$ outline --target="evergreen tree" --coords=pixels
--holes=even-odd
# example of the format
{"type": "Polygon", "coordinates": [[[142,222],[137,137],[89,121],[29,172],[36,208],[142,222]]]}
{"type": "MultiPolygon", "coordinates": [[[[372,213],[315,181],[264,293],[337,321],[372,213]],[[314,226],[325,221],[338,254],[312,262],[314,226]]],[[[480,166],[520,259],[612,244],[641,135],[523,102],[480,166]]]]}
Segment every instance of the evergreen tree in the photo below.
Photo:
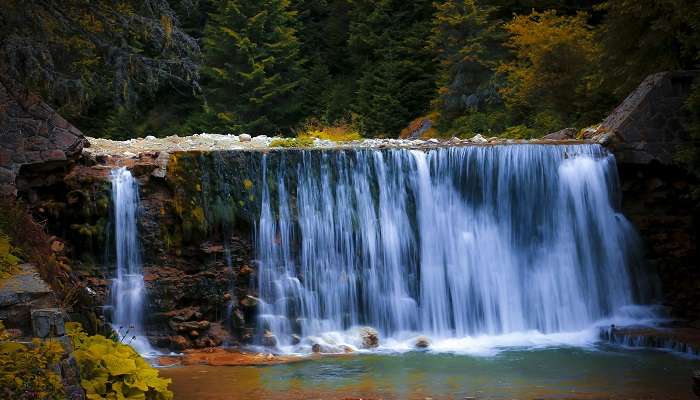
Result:
{"type": "Polygon", "coordinates": [[[438,87],[438,97],[435,105],[441,114],[441,120],[448,123],[457,117],[469,112],[477,112],[487,106],[500,103],[500,99],[495,88],[494,69],[503,57],[502,41],[504,36],[498,25],[489,20],[489,13],[493,12],[495,8],[484,8],[478,5],[475,0],[446,0],[435,3],[436,13],[433,22],[430,44],[438,63],[437,83],[438,87]]]}
{"type": "Polygon", "coordinates": [[[394,135],[412,119],[428,111],[430,101],[434,94],[434,67],[431,54],[427,46],[433,10],[431,1],[419,0],[410,2],[394,0],[354,0],[352,4],[349,41],[352,62],[356,69],[356,75],[359,79],[357,92],[351,109],[357,114],[361,124],[367,128],[366,133],[372,135],[382,134],[394,135]],[[375,87],[378,93],[373,93],[372,82],[377,82],[380,78],[390,80],[375,87]],[[376,117],[380,114],[391,116],[384,121],[376,117]]]}
{"type": "Polygon", "coordinates": [[[605,72],[603,84],[614,89],[617,99],[622,99],[642,81],[649,74],[662,71],[693,68],[697,66],[696,56],[700,48],[700,6],[697,0],[670,0],[666,1],[648,0],[609,0],[600,7],[606,14],[601,28],[598,33],[598,39],[603,45],[603,54],[602,65],[605,72]]]}
{"type": "Polygon", "coordinates": [[[348,0],[298,0],[292,3],[294,9],[298,14],[299,27],[298,36],[301,43],[301,51],[307,61],[305,67],[308,83],[304,91],[304,102],[305,116],[310,119],[316,119],[328,124],[332,124],[339,120],[345,120],[349,115],[349,105],[352,98],[352,89],[348,89],[347,84],[353,73],[353,66],[349,61],[348,42],[348,30],[350,5],[348,0]]]}
{"type": "Polygon", "coordinates": [[[400,74],[401,68],[400,62],[393,57],[393,52],[389,50],[385,58],[376,63],[376,68],[368,69],[358,82],[357,102],[355,110],[360,117],[360,128],[365,132],[390,134],[398,132],[405,127],[412,116],[409,109],[401,102],[402,86],[403,82],[400,74]]]}
{"type": "MultiPolygon", "coordinates": [[[[219,0],[208,20],[204,35],[205,63],[203,70],[203,84],[206,102],[205,111],[208,129],[254,134],[288,133],[302,118],[302,106],[301,95],[305,81],[299,41],[296,36],[295,21],[296,13],[290,9],[288,0],[265,0],[255,1],[233,0],[219,0]]],[[[202,117],[196,117],[198,121],[203,121],[202,117]]]]}

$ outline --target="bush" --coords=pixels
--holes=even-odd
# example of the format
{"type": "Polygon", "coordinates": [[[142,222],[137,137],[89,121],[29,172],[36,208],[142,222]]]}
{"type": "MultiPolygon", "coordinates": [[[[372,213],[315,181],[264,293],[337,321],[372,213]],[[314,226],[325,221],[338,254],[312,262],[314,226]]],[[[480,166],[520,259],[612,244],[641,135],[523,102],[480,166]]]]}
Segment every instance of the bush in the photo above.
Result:
{"type": "Polygon", "coordinates": [[[36,338],[30,346],[8,340],[10,336],[0,320],[0,398],[19,400],[56,400],[63,399],[63,388],[60,376],[51,369],[60,360],[64,351],[60,343],[53,341],[42,341],[36,338]]]}
{"type": "Polygon", "coordinates": [[[14,200],[6,198],[0,200],[0,230],[10,242],[13,254],[23,261],[34,263],[37,267],[43,279],[47,281],[53,288],[61,292],[63,288],[60,281],[68,281],[68,266],[61,263],[51,249],[49,238],[42,225],[35,222],[25,206],[14,200]]]}
{"type": "Polygon", "coordinates": [[[289,138],[275,139],[270,143],[270,147],[296,148],[300,148],[311,147],[313,144],[313,138],[307,137],[300,137],[298,138],[289,138]]]}
{"type": "Polygon", "coordinates": [[[9,277],[16,270],[19,260],[16,254],[16,249],[11,245],[9,237],[0,231],[0,280],[9,277]]]}
{"type": "Polygon", "coordinates": [[[450,131],[454,135],[465,138],[470,138],[477,134],[480,134],[487,137],[494,136],[498,133],[504,130],[508,117],[504,112],[494,111],[479,112],[475,111],[466,114],[454,120],[450,131]]]}
{"type": "Polygon", "coordinates": [[[524,125],[518,125],[516,126],[511,126],[505,129],[499,136],[504,138],[519,139],[530,139],[542,136],[537,130],[528,127],[524,125]]]}
{"type": "Polygon", "coordinates": [[[358,129],[350,124],[342,122],[334,125],[325,125],[315,120],[310,120],[297,133],[297,139],[317,139],[327,140],[335,142],[346,142],[359,140],[363,139],[358,129]]]}
{"type": "Polygon", "coordinates": [[[168,400],[173,398],[173,393],[167,389],[171,379],[160,378],[156,369],[151,366],[137,353],[129,346],[113,339],[109,339],[101,335],[89,336],[83,331],[79,323],[66,323],[66,329],[75,349],[72,355],[79,365],[81,377],[81,385],[86,392],[87,399],[123,399],[168,400]]]}

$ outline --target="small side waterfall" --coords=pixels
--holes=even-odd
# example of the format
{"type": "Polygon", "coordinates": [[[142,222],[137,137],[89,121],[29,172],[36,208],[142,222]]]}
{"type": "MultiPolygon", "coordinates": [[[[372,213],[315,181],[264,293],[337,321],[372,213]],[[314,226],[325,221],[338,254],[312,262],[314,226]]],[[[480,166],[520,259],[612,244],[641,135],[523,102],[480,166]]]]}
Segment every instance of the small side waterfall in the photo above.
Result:
{"type": "Polygon", "coordinates": [[[112,326],[121,336],[125,336],[123,341],[130,344],[141,354],[153,352],[147,338],[143,334],[143,314],[145,291],[137,226],[137,220],[139,203],[138,184],[128,170],[122,167],[111,171],[112,197],[114,212],[114,236],[116,248],[116,275],[111,288],[111,299],[113,311],[112,326]]]}
{"type": "Polygon", "coordinates": [[[621,315],[653,294],[640,273],[640,247],[633,227],[617,209],[619,192],[614,157],[598,145],[509,145],[430,149],[426,151],[395,149],[387,150],[305,151],[299,161],[272,162],[263,155],[261,209],[255,236],[259,262],[259,289],[262,302],[258,319],[262,329],[273,331],[282,347],[291,345],[291,334],[308,337],[329,337],[359,325],[369,325],[379,330],[383,338],[397,342],[425,334],[435,340],[511,335],[518,332],[545,335],[586,330],[601,321],[621,315]]]}

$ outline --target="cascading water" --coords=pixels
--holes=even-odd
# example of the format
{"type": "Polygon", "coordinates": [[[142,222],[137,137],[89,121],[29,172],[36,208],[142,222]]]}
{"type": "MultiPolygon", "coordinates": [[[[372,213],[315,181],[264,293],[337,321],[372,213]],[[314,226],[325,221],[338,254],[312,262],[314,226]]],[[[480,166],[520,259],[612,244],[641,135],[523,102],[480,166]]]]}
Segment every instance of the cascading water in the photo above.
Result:
{"type": "Polygon", "coordinates": [[[145,354],[154,352],[148,341],[143,334],[143,314],[145,291],[137,227],[137,220],[139,203],[138,186],[131,173],[125,168],[119,168],[111,171],[112,197],[114,212],[114,237],[116,248],[116,277],[113,281],[111,291],[113,316],[112,321],[112,326],[120,335],[125,343],[129,343],[137,352],[145,354]]]}
{"type": "Polygon", "coordinates": [[[256,245],[259,259],[260,327],[275,334],[281,347],[289,346],[294,332],[310,340],[342,341],[338,334],[360,324],[374,327],[388,340],[397,343],[425,334],[434,342],[477,337],[506,337],[518,332],[545,335],[586,330],[601,320],[613,318],[652,295],[640,270],[640,248],[633,227],[617,210],[618,187],[614,157],[598,145],[512,145],[438,148],[425,151],[400,149],[382,150],[303,151],[300,162],[282,159],[273,164],[267,155],[262,158],[261,212],[256,230],[256,245]]]}

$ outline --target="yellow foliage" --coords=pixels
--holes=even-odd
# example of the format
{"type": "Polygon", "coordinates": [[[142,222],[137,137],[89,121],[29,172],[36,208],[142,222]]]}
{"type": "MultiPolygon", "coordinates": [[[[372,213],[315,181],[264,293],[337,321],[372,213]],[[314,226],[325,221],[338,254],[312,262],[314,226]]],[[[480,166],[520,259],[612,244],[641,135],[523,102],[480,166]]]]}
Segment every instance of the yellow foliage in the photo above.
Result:
{"type": "Polygon", "coordinates": [[[78,363],[81,373],[81,385],[85,391],[88,399],[120,399],[171,400],[174,395],[167,388],[172,380],[158,377],[158,372],[134,351],[130,346],[100,335],[88,336],[82,329],[79,323],[66,323],[66,329],[75,349],[72,355],[78,363]]]}
{"type": "Polygon", "coordinates": [[[340,124],[331,126],[327,126],[315,121],[309,121],[297,134],[297,139],[308,139],[312,141],[317,138],[318,139],[327,140],[335,142],[344,142],[360,140],[363,138],[359,132],[359,130],[348,124],[340,124]]]}
{"type": "Polygon", "coordinates": [[[270,143],[270,147],[296,148],[311,147],[313,144],[313,138],[309,137],[299,137],[295,138],[289,138],[275,139],[270,143]]]}
{"type": "Polygon", "coordinates": [[[19,260],[16,253],[16,249],[11,245],[9,237],[1,233],[0,234],[0,279],[6,278],[10,275],[16,270],[19,260]]]}
{"type": "Polygon", "coordinates": [[[574,16],[558,16],[555,10],[541,12],[533,12],[529,15],[518,15],[504,27],[510,35],[507,45],[511,48],[515,56],[514,61],[499,65],[498,71],[506,75],[509,84],[500,91],[509,106],[526,106],[534,101],[545,103],[555,109],[570,107],[575,100],[578,91],[585,89],[588,70],[595,62],[600,53],[600,48],[593,38],[593,31],[587,24],[587,14],[579,13],[574,16]]]}
{"type": "Polygon", "coordinates": [[[200,207],[196,207],[192,209],[192,217],[200,224],[204,224],[205,220],[204,210],[200,207]]]}
{"type": "Polygon", "coordinates": [[[248,190],[252,189],[253,185],[253,182],[249,179],[245,179],[243,182],[244,187],[247,191],[248,190]]]}
{"type": "Polygon", "coordinates": [[[35,339],[31,346],[9,341],[9,336],[5,330],[1,320],[0,323],[0,398],[13,399],[42,399],[53,400],[63,399],[63,389],[60,376],[52,370],[53,366],[62,358],[63,350],[61,344],[55,341],[43,341],[35,339]]]}

